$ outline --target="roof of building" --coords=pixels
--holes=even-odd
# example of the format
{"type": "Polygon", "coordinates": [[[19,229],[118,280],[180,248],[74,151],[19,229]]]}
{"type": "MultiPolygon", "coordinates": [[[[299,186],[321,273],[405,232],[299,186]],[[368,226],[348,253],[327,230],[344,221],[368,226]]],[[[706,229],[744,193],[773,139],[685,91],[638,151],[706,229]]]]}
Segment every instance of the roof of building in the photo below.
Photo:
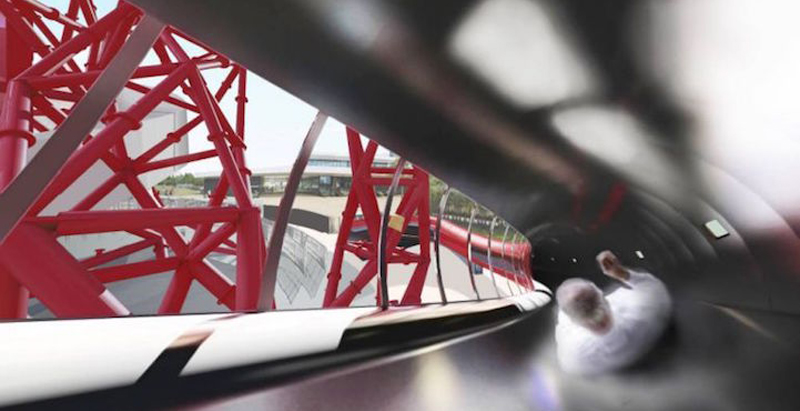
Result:
{"type": "MultiPolygon", "coordinates": [[[[315,154],[310,157],[309,162],[303,173],[304,176],[316,176],[323,175],[347,177],[352,175],[350,168],[349,157],[345,155],[325,154],[315,154]],[[332,162],[339,161],[347,161],[342,166],[338,166],[330,164],[324,165],[314,164],[318,161],[328,161],[332,162]]],[[[291,164],[277,166],[257,168],[251,169],[253,176],[280,177],[288,176],[292,168],[291,164]]],[[[202,172],[194,173],[195,177],[200,178],[212,178],[219,177],[221,171],[208,171],[202,172]]],[[[395,158],[389,157],[379,157],[374,159],[374,163],[390,165],[395,161],[395,158]]]]}

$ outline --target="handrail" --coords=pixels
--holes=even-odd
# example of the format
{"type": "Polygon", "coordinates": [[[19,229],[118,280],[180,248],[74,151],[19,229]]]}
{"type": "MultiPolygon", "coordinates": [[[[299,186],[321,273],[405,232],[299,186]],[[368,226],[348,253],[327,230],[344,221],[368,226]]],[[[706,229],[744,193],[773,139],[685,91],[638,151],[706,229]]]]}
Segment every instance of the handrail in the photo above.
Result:
{"type": "Polygon", "coordinates": [[[401,177],[405,163],[405,159],[399,158],[395,171],[393,175],[391,184],[388,190],[386,202],[383,214],[381,218],[381,222],[378,245],[378,258],[381,301],[381,308],[384,310],[388,309],[389,304],[388,281],[388,266],[386,258],[386,242],[387,232],[392,203],[393,198],[401,177]]]}
{"type": "MultiPolygon", "coordinates": [[[[506,228],[505,229],[502,242],[504,244],[501,248],[501,257],[505,263],[506,261],[507,263],[505,252],[507,236],[510,227],[507,222],[504,222],[506,228]]],[[[507,285],[509,290],[509,294],[511,295],[515,295],[512,289],[511,284],[512,280],[507,278],[507,285]]]]}
{"type": "Polygon", "coordinates": [[[441,269],[440,256],[441,223],[444,211],[446,207],[449,195],[451,191],[450,187],[448,186],[440,199],[438,213],[435,230],[435,241],[434,245],[436,256],[436,264],[437,280],[439,288],[441,303],[448,304],[444,287],[441,269]]]}
{"type": "Polygon", "coordinates": [[[470,281],[473,289],[476,295],[477,300],[482,300],[474,278],[471,237],[472,235],[472,227],[475,215],[476,209],[473,201],[471,208],[470,217],[468,225],[467,242],[467,263],[470,281]]]}
{"type": "Polygon", "coordinates": [[[288,224],[293,203],[298,190],[302,175],[309,160],[313,149],[328,117],[325,113],[319,111],[311,124],[288,178],[283,197],[280,202],[269,241],[267,256],[264,266],[258,306],[258,311],[265,311],[273,308],[275,286],[285,232],[288,224]]]}
{"type": "Polygon", "coordinates": [[[496,283],[495,274],[492,261],[492,239],[496,222],[497,220],[497,216],[493,216],[493,218],[490,224],[490,230],[489,235],[487,241],[487,259],[488,267],[494,288],[496,292],[497,298],[501,298],[498,287],[496,283]]]}

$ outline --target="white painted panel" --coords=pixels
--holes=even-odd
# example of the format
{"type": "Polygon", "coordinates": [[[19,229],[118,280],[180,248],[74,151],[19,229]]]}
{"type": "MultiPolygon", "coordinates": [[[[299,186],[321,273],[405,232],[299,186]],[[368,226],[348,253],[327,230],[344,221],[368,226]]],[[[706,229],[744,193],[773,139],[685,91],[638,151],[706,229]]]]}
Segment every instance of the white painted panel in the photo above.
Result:
{"type": "Polygon", "coordinates": [[[199,348],[180,375],[186,375],[226,368],[333,350],[337,348],[345,330],[357,318],[375,311],[373,307],[359,308],[316,310],[280,311],[242,316],[216,324],[215,331],[199,348]]]}
{"type": "Polygon", "coordinates": [[[129,384],[135,382],[165,348],[183,333],[199,324],[221,316],[217,315],[185,315],[179,316],[118,318],[108,319],[33,321],[0,324],[0,406],[30,401],[129,384]]]}

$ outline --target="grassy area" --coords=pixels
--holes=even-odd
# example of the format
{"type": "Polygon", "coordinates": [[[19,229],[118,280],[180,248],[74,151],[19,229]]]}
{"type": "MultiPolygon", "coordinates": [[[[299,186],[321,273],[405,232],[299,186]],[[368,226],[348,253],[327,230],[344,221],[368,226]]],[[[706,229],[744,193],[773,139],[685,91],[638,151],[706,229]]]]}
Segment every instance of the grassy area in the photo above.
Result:
{"type": "Polygon", "coordinates": [[[170,196],[180,196],[197,195],[201,194],[201,189],[194,187],[177,187],[165,185],[157,185],[156,188],[161,195],[170,196]]]}

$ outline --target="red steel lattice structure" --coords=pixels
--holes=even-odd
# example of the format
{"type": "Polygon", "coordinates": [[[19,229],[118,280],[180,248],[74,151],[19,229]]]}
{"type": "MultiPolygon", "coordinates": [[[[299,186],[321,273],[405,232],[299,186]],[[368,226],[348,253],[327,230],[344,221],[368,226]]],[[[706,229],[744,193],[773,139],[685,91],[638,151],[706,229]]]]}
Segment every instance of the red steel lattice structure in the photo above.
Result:
{"type": "MultiPolygon", "coordinates": [[[[104,283],[175,270],[159,308],[158,313],[179,313],[192,282],[196,280],[228,308],[239,310],[255,310],[265,252],[258,208],[253,206],[244,154],[246,69],[173,28],[165,27],[152,47],[160,63],[138,67],[124,86],[143,95],[128,110],[118,110],[112,102],[94,135],[89,135],[46,187],[20,224],[7,236],[0,251],[0,318],[25,318],[30,291],[57,316],[99,316],[128,314],[127,310],[105,289],[104,283]],[[154,190],[148,190],[137,176],[151,171],[209,158],[218,158],[224,171],[205,208],[165,208],[154,190]],[[138,129],[146,115],[164,101],[196,114],[194,118],[136,157],[129,157],[123,138],[129,131],[138,129]],[[142,239],[138,242],[79,261],[57,244],[56,236],[107,232],[124,230],[142,239]],[[99,160],[114,173],[69,210],[55,215],[42,215],[42,210],[99,160]],[[203,124],[215,149],[158,160],[153,159],[203,124]],[[118,186],[126,187],[141,209],[131,210],[91,210],[95,205],[118,186]],[[207,254],[218,249],[237,253],[236,286],[206,261],[207,254]],[[99,265],[148,247],[155,247],[157,256],[153,260],[98,269],[99,265]],[[236,118],[229,120],[218,105],[235,83],[238,87],[236,118]],[[211,69],[229,70],[219,89],[210,91],[201,73],[211,69]],[[195,229],[188,242],[176,230],[181,225],[195,229]],[[228,189],[234,194],[236,206],[222,205],[228,189]],[[191,57],[184,45],[189,43],[203,52],[191,57]],[[146,87],[139,79],[161,79],[155,87],[146,87]],[[179,89],[190,103],[170,94],[179,89]],[[227,239],[234,234],[238,237],[234,244],[227,239]]],[[[30,66],[9,74],[0,126],[0,152],[12,158],[3,161],[0,188],[7,186],[24,165],[27,146],[36,142],[31,133],[57,129],[119,51],[144,14],[125,2],[99,20],[90,0],[72,0],[65,14],[32,0],[0,1],[0,9],[6,21],[6,35],[16,43],[5,47],[7,66],[30,66]],[[81,52],[89,54],[83,69],[72,58],[81,52]],[[55,23],[63,26],[60,38],[49,27],[55,23]],[[39,57],[32,65],[32,54],[39,57]],[[86,24],[77,23],[79,15],[86,24]]]]}
{"type": "MultiPolygon", "coordinates": [[[[124,82],[124,87],[142,96],[125,110],[112,101],[92,133],[80,136],[83,140],[0,244],[0,318],[26,318],[29,299],[34,295],[58,317],[116,316],[130,313],[106,288],[104,284],[167,272],[174,272],[158,309],[158,314],[180,313],[192,282],[197,281],[226,308],[243,312],[258,309],[267,253],[259,211],[252,201],[245,151],[246,68],[168,25],[158,35],[150,48],[158,63],[140,64],[124,82]],[[156,189],[148,190],[139,177],[144,173],[213,158],[219,159],[223,171],[204,208],[165,208],[156,189]],[[129,154],[123,138],[141,127],[143,119],[161,103],[168,103],[194,114],[193,118],[135,157],[129,154]],[[78,261],[57,242],[59,236],[126,231],[140,240],[78,261]],[[48,206],[98,161],[110,169],[112,175],[91,190],[68,210],[52,215],[44,213],[48,206]],[[198,127],[204,126],[214,149],[166,158],[161,155],[198,127]],[[119,186],[126,188],[140,208],[127,210],[94,210],[95,206],[119,186]],[[217,270],[206,259],[211,252],[233,254],[237,258],[235,283],[217,270]],[[155,252],[152,260],[109,266],[103,265],[150,247],[155,252]],[[209,70],[226,70],[224,78],[217,89],[211,90],[203,75],[209,70]],[[219,104],[235,87],[235,116],[227,117],[219,104]],[[177,228],[192,228],[191,238],[185,239],[177,228]],[[236,205],[224,204],[228,192],[232,193],[236,205]]],[[[2,40],[2,114],[0,118],[0,194],[6,189],[25,166],[28,147],[38,142],[32,133],[57,132],[108,69],[145,17],[139,9],[124,2],[99,19],[91,0],[71,0],[65,14],[34,0],[0,0],[0,16],[5,22],[2,40]],[[86,59],[82,68],[78,61],[79,55],[86,59]]],[[[375,186],[388,186],[396,169],[372,166],[377,144],[371,140],[364,149],[357,131],[346,129],[353,178],[322,306],[346,306],[378,274],[377,241],[382,216],[376,200],[375,186]],[[344,251],[368,261],[354,281],[338,293],[344,251]],[[354,225],[366,225],[368,241],[351,241],[348,237],[354,225]]],[[[416,264],[400,304],[418,304],[430,262],[430,217],[428,173],[416,166],[402,170],[400,185],[405,188],[395,214],[390,217],[386,249],[389,263],[416,264]],[[397,245],[411,222],[419,226],[420,253],[412,253],[397,245]]],[[[494,255],[506,254],[524,269],[495,269],[500,274],[531,289],[530,277],[516,272],[531,273],[526,258],[531,249],[496,241],[491,247],[494,255]]],[[[466,235],[445,223],[441,243],[461,255],[466,255],[466,235]]],[[[486,238],[472,236],[473,245],[486,248],[486,238]]]]}
{"type": "MultiPolygon", "coordinates": [[[[380,234],[381,218],[375,191],[375,186],[389,186],[396,168],[374,167],[373,161],[378,145],[370,140],[365,149],[362,145],[359,133],[347,127],[347,140],[351,158],[352,184],[345,207],[327,283],[323,307],[347,307],[361,291],[378,273],[378,238],[380,234]],[[366,262],[354,280],[338,293],[341,271],[345,252],[350,252],[366,262]],[[359,224],[366,226],[368,239],[351,241],[349,236],[353,227],[359,224]],[[356,214],[360,209],[364,217],[357,218],[356,214]]],[[[419,304],[421,294],[430,263],[430,231],[421,227],[430,227],[430,202],[428,174],[416,165],[402,170],[399,183],[405,190],[395,212],[390,218],[386,245],[387,263],[415,264],[414,270],[400,304],[419,304]],[[416,221],[420,228],[418,234],[420,249],[419,253],[413,253],[397,246],[412,221],[416,221]]],[[[381,293],[379,288],[376,299],[379,306],[381,293]]]]}

